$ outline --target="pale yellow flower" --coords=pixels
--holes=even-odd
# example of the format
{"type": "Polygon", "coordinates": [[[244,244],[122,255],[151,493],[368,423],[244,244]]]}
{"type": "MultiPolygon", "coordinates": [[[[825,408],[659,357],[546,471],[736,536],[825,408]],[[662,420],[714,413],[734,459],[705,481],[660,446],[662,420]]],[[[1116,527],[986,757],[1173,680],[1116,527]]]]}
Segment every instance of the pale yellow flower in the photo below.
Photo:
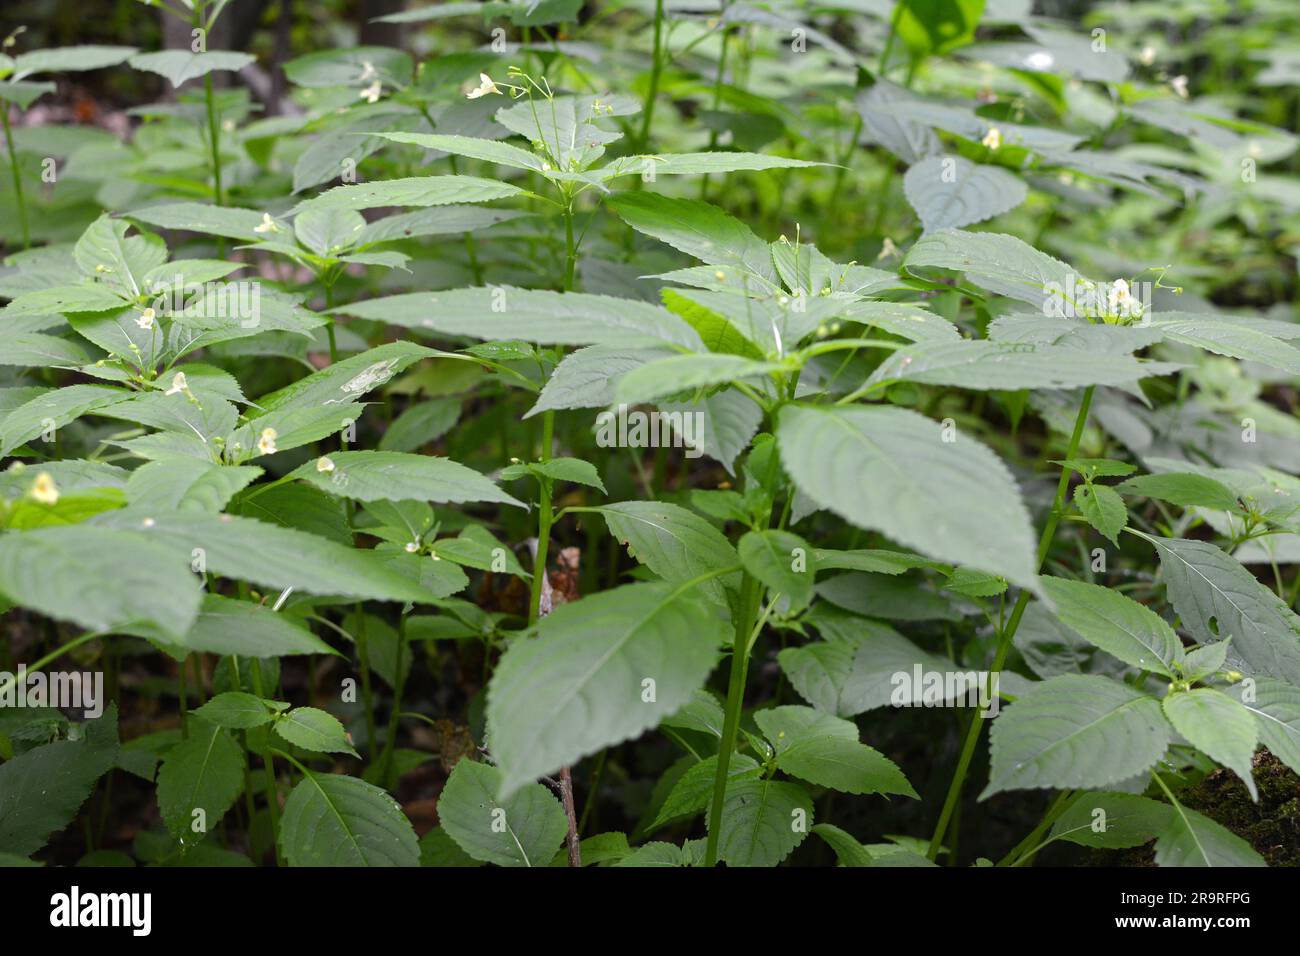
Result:
{"type": "Polygon", "coordinates": [[[273,233],[279,231],[279,227],[271,216],[267,213],[263,213],[261,225],[254,227],[254,232],[259,233],[273,233]]]}
{"type": "Polygon", "coordinates": [[[144,330],[153,330],[156,314],[154,308],[148,307],[143,310],[136,320],[137,326],[144,330]]]}
{"type": "Polygon", "coordinates": [[[59,492],[51,475],[47,472],[39,472],[30,490],[30,496],[39,503],[47,505],[55,505],[59,499],[59,492]]]}
{"type": "Polygon", "coordinates": [[[1002,138],[1000,130],[996,127],[991,127],[987,132],[981,141],[982,145],[991,150],[997,150],[1002,145],[1002,138]]]}
{"type": "Polygon", "coordinates": [[[468,99],[476,99],[489,94],[493,94],[502,95],[502,92],[488,75],[484,73],[480,73],[480,82],[478,86],[468,91],[466,95],[468,99]]]}
{"type": "Polygon", "coordinates": [[[360,92],[359,97],[372,104],[378,102],[382,94],[382,85],[381,81],[377,79],[372,83],[360,92]]]}
{"type": "Polygon", "coordinates": [[[268,427],[262,430],[257,446],[260,453],[264,455],[274,454],[278,450],[275,443],[277,436],[276,430],[268,427]]]}
{"type": "Polygon", "coordinates": [[[1180,98],[1185,99],[1189,98],[1188,83],[1188,77],[1185,75],[1180,75],[1173,77],[1170,81],[1170,85],[1175,92],[1180,98]]]}
{"type": "Polygon", "coordinates": [[[1154,46],[1148,44],[1142,48],[1139,55],[1139,59],[1142,64],[1149,67],[1154,64],[1157,56],[1157,52],[1154,46]]]}
{"type": "Polygon", "coordinates": [[[332,460],[327,456],[323,456],[316,461],[316,469],[318,473],[329,473],[334,471],[336,466],[332,460]]]}
{"type": "Polygon", "coordinates": [[[170,395],[184,393],[188,394],[189,390],[185,372],[177,372],[174,376],[170,387],[165,391],[164,395],[170,395]]]}

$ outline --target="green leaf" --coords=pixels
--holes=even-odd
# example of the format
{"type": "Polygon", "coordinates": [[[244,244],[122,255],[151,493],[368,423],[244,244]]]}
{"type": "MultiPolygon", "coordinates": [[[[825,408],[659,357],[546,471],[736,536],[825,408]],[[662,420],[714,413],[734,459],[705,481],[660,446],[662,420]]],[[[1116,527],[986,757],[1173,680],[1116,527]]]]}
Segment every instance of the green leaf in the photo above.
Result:
{"type": "Polygon", "coordinates": [[[845,831],[831,824],[820,823],[813,826],[811,830],[825,841],[835,852],[839,865],[846,867],[871,867],[873,858],[862,844],[845,831]]]}
{"type": "Polygon", "coordinates": [[[461,849],[476,860],[511,867],[547,866],[567,833],[567,822],[560,801],[543,786],[530,782],[503,799],[497,796],[503,788],[503,778],[499,769],[463,758],[455,766],[439,798],[437,808],[441,825],[461,849]]]}
{"type": "Polygon", "coordinates": [[[1006,467],[991,451],[966,435],[946,442],[940,424],[904,408],[860,407],[833,409],[789,405],[781,412],[777,432],[782,461],[797,486],[817,503],[863,528],[878,531],[928,556],[992,573],[1031,589],[1036,589],[1034,534],[1018,490],[1006,467]]]}
{"type": "Polygon", "coordinates": [[[1210,818],[1181,805],[1174,805],[1168,824],[1157,840],[1155,848],[1155,861],[1159,867],[1260,867],[1268,865],[1249,844],[1210,818]]]}
{"type": "Polygon", "coordinates": [[[82,524],[8,533],[0,537],[0,591],[11,600],[53,618],[72,622],[93,631],[113,631],[136,625],[151,626],[174,642],[179,642],[194,623],[199,607],[200,583],[173,550],[140,534],[82,524]]]}
{"type": "MultiPolygon", "coordinates": [[[[210,572],[271,588],[292,588],[314,594],[383,600],[420,602],[429,600],[432,595],[382,565],[374,556],[310,534],[237,516],[190,513],[140,512],[136,509],[125,509],[92,519],[109,527],[139,531],[139,539],[156,541],[182,556],[184,569],[198,547],[210,572]]],[[[86,526],[68,530],[84,536],[86,526]]],[[[142,586],[141,591],[159,590],[142,586]]]]}
{"type": "Polygon", "coordinates": [[[1296,684],[1300,683],[1300,620],[1290,608],[1232,557],[1207,542],[1149,536],[1159,554],[1171,601],[1181,618],[1182,626],[1200,643],[1206,644],[1229,638],[1233,639],[1228,661],[1240,658],[1244,667],[1263,676],[1275,677],[1296,684]]]}
{"type": "Polygon", "coordinates": [[[210,51],[197,53],[181,50],[167,50],[158,52],[134,54],[128,61],[133,68],[158,74],[168,79],[177,88],[186,81],[200,77],[215,71],[237,71],[255,62],[256,58],[248,54],[232,51],[210,51]]]}
{"type": "Polygon", "coordinates": [[[1251,770],[1251,760],[1259,738],[1256,723],[1250,712],[1241,704],[1219,691],[1209,688],[1198,688],[1190,691],[1172,693],[1164,699],[1163,709],[1175,729],[1193,745],[1213,759],[1232,770],[1244,782],[1256,803],[1259,798],[1251,770]]]}
{"type": "Polygon", "coordinates": [[[1021,179],[1001,167],[975,164],[959,156],[929,156],[912,165],[903,178],[904,192],[908,201],[916,211],[926,232],[946,228],[959,228],[995,217],[1020,205],[1028,195],[1027,187],[1021,179]]]}
{"type": "Polygon", "coordinates": [[[736,270],[755,278],[755,293],[763,291],[763,280],[772,288],[778,287],[768,245],[760,239],[742,222],[710,204],[643,191],[623,193],[608,200],[607,205],[630,226],[708,264],[736,270]]]}
{"type": "Polygon", "coordinates": [[[1074,500],[1081,513],[1091,526],[1118,547],[1118,535],[1127,523],[1127,509],[1120,494],[1108,486],[1080,484],[1076,486],[1073,493],[1074,500]]]}
{"type": "Polygon", "coordinates": [[[60,429],[85,414],[130,399],[133,393],[123,389],[97,385],[74,385],[41,394],[17,407],[0,421],[0,455],[7,455],[19,446],[35,438],[51,428],[60,429]]]}
{"type": "Polygon", "coordinates": [[[79,45],[26,52],[14,58],[12,79],[19,80],[33,74],[53,72],[86,71],[117,65],[125,61],[138,50],[134,47],[98,45],[79,45]]]}
{"type": "Polygon", "coordinates": [[[627,373],[619,381],[615,391],[616,401],[630,405],[647,403],[680,393],[738,381],[750,381],[787,368],[780,363],[759,362],[738,355],[716,354],[701,354],[680,355],[651,362],[627,373]]]}
{"type": "MultiPolygon", "coordinates": [[[[739,556],[725,536],[706,520],[682,507],[668,502],[646,501],[628,501],[602,506],[598,509],[605,519],[610,532],[619,542],[627,546],[631,556],[668,582],[682,583],[709,572],[740,566],[739,556]]],[[[738,581],[739,574],[729,574],[706,580],[699,585],[702,593],[719,602],[724,601],[726,583],[738,581]]]]}
{"type": "Polygon", "coordinates": [[[1172,810],[1169,805],[1145,797],[1122,793],[1090,792],[1080,795],[1054,823],[1050,832],[1051,837],[1094,848],[1119,849],[1140,846],[1155,838],[1167,827],[1172,810]]]}
{"type": "Polygon", "coordinates": [[[1010,789],[1103,787],[1135,776],[1151,768],[1165,753],[1171,741],[1171,728],[1162,714],[1159,701],[1109,678],[1081,675],[1062,675],[1032,686],[995,720],[991,734],[991,780],[979,799],[1010,789]]]}
{"type": "Polygon", "coordinates": [[[182,202],[161,204],[132,211],[126,214],[131,219],[162,228],[201,233],[254,242],[263,237],[256,230],[264,225],[263,214],[255,210],[233,207],[221,207],[199,203],[182,202]]]}
{"type": "Polygon", "coordinates": [[[659,584],[632,584],[561,605],[537,625],[537,637],[515,640],[500,660],[488,688],[487,725],[491,751],[501,770],[501,796],[507,798],[527,782],[611,745],[639,736],[690,701],[711,671],[726,633],[725,621],[698,595],[659,584]]]}
{"type": "Polygon", "coordinates": [[[780,593],[788,597],[790,613],[802,610],[811,601],[816,570],[815,551],[804,539],[790,532],[779,530],[766,530],[758,532],[748,532],[739,540],[738,551],[744,567],[774,593],[780,593]]]}
{"type": "Polygon", "coordinates": [[[1300,689],[1280,681],[1262,679],[1255,682],[1254,692],[1251,696],[1241,692],[1242,705],[1254,715],[1260,741],[1271,753],[1294,771],[1300,774],[1300,689]]]}
{"type": "Polygon", "coordinates": [[[446,458],[388,451],[343,451],[305,463],[292,473],[292,477],[305,481],[330,494],[359,501],[385,500],[390,501],[412,500],[441,503],[490,502],[526,507],[523,503],[500,489],[490,479],[455,461],[446,458]]]}
{"type": "Polygon", "coordinates": [[[419,146],[428,149],[441,151],[519,169],[543,172],[543,160],[534,154],[515,146],[491,140],[471,136],[393,132],[375,134],[380,138],[399,143],[419,146]]]}
{"type": "Polygon", "coordinates": [[[337,186],[299,204],[293,212],[300,213],[306,210],[333,209],[362,210],[385,207],[427,207],[463,203],[486,202],[518,195],[525,192],[518,187],[500,181],[469,176],[445,175],[413,177],[337,186]]]}
{"type": "Polygon", "coordinates": [[[633,173],[652,178],[661,175],[706,175],[739,171],[757,171],[780,168],[806,168],[826,165],[821,163],[759,153],[736,151],[717,151],[677,154],[653,154],[622,157],[598,171],[597,175],[602,180],[633,173]]]}
{"type": "Polygon", "coordinates": [[[146,463],[133,471],[125,489],[130,503],[170,511],[187,512],[191,511],[217,513],[224,509],[232,497],[262,474],[262,468],[247,466],[223,466],[195,459],[176,458],[146,463]]]}
{"type": "Polygon", "coordinates": [[[1166,339],[1205,350],[1217,354],[1259,363],[1285,371],[1292,375],[1300,375],[1300,349],[1254,328],[1224,320],[1219,316],[1161,312],[1151,317],[1150,325],[1163,333],[1166,339]]]}
{"type": "Polygon", "coordinates": [[[342,723],[331,714],[313,707],[298,707],[277,718],[273,728],[277,734],[296,746],[309,751],[324,753],[343,753],[361,759],[349,741],[342,723]]]}
{"type": "MultiPolygon", "coordinates": [[[[649,833],[675,822],[692,817],[705,811],[709,806],[716,778],[718,757],[715,753],[695,763],[677,780],[652,821],[645,828],[645,832],[649,833]]],[[[761,776],[761,770],[757,761],[745,754],[735,753],[728,764],[728,787],[737,780],[748,779],[758,780],[761,776]]]]}
{"type": "Polygon", "coordinates": [[[267,702],[252,694],[235,691],[227,691],[216,695],[193,712],[204,721],[215,726],[228,729],[243,730],[263,725],[273,720],[273,714],[267,702]]]}
{"type": "Polygon", "coordinates": [[[669,310],[685,319],[698,332],[709,352],[742,356],[760,361],[764,354],[729,321],[714,311],[669,288],[661,290],[662,301],[669,310]]]}
{"type": "Polygon", "coordinates": [[[244,752],[224,728],[192,717],[188,724],[188,736],[171,748],[163,758],[158,774],[157,798],[164,822],[174,839],[187,849],[202,842],[215,828],[243,790],[245,763],[244,752]]]}
{"type": "Polygon", "coordinates": [[[308,771],[290,793],[284,805],[278,840],[288,864],[295,867],[338,867],[419,866],[420,850],[414,830],[398,804],[383,790],[358,778],[344,775],[315,773],[308,771]]]}
{"type": "Polygon", "coordinates": [[[1051,463],[1069,468],[1090,479],[1101,477],[1123,477],[1131,474],[1137,470],[1135,466],[1129,463],[1112,459],[1098,458],[1073,458],[1075,459],[1052,460],[1051,463]]]}
{"type": "Polygon", "coordinates": [[[873,793],[898,794],[920,799],[898,767],[878,752],[859,742],[857,727],[851,722],[801,706],[782,706],[756,711],[753,718],[775,749],[777,767],[786,773],[814,784],[846,793],[861,794],[873,793]]]}
{"type": "Polygon", "coordinates": [[[110,703],[102,716],[83,725],[85,735],[79,741],[62,740],[35,747],[0,764],[0,852],[25,857],[41,849],[52,834],[68,825],[91,793],[98,778],[115,766],[119,752],[117,707],[110,703]]]}
{"type": "Polygon", "coordinates": [[[787,857],[806,837],[813,820],[813,803],[802,786],[784,781],[741,779],[728,784],[721,816],[718,844],[719,855],[730,867],[774,867],[787,857]]]}
{"type": "Polygon", "coordinates": [[[262,605],[233,599],[214,594],[207,594],[203,598],[198,616],[193,626],[177,643],[188,650],[225,656],[265,658],[302,654],[337,654],[331,647],[293,619],[262,605]]]}
{"type": "Polygon", "coordinates": [[[1117,486],[1117,490],[1123,494],[1157,499],[1182,507],[1198,506],[1235,512],[1242,510],[1237,494],[1224,484],[1207,476],[1188,473],[1169,473],[1144,475],[1128,479],[1117,486]]]}
{"type": "Polygon", "coordinates": [[[422,837],[419,842],[420,854],[420,866],[425,867],[476,867],[482,864],[464,852],[442,826],[436,826],[422,837]]]}
{"type": "Polygon", "coordinates": [[[993,233],[975,233],[949,229],[928,233],[914,244],[905,258],[904,266],[910,270],[920,267],[936,267],[964,273],[975,284],[990,291],[1029,303],[1047,315],[1059,314],[1052,309],[1074,306],[1078,314],[1087,314],[1087,310],[1067,293],[1081,283],[1071,267],[1012,236],[993,233]]]}
{"type": "Polygon", "coordinates": [[[298,409],[315,411],[328,406],[345,405],[359,400],[366,394],[387,383],[396,375],[423,358],[439,356],[446,353],[410,342],[400,341],[385,344],[342,360],[258,399],[256,404],[261,410],[252,420],[255,425],[270,412],[298,409]]]}
{"type": "Polygon", "coordinates": [[[704,350],[698,334],[684,320],[662,308],[642,301],[598,295],[517,289],[506,285],[489,288],[403,294],[367,300],[338,308],[337,312],[411,328],[429,335],[463,336],[486,341],[515,339],[543,344],[580,344],[611,343],[626,346],[630,336],[657,339],[694,350],[704,350]]]}
{"type": "Polygon", "coordinates": [[[1165,374],[1180,367],[1166,363],[1142,362],[1128,355],[1111,355],[1041,344],[1028,351],[1021,344],[962,339],[955,341],[926,341],[894,351],[872,374],[867,383],[913,382],[983,390],[1051,389],[1098,385],[1123,386],[1146,376],[1165,374]]]}
{"type": "Polygon", "coordinates": [[[969,43],[974,39],[975,30],[985,6],[985,0],[899,0],[899,8],[893,26],[915,59],[931,54],[941,54],[969,43]]]}
{"type": "Polygon", "coordinates": [[[1056,614],[1060,621],[1086,640],[1120,660],[1141,669],[1174,677],[1183,658],[1182,645],[1172,628],[1154,612],[1117,591],[1099,585],[1044,576],[1041,587],[1056,605],[1056,614]]]}

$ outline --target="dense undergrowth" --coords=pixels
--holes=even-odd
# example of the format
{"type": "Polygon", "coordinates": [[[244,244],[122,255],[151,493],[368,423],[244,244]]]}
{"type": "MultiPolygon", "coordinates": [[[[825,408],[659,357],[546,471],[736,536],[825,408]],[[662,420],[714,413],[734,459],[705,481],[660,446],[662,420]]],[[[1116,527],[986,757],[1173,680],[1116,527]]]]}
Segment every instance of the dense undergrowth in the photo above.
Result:
{"type": "Polygon", "coordinates": [[[285,99],[254,95],[251,76],[280,64],[206,42],[237,5],[166,0],[191,49],[138,49],[158,10],[112,44],[40,47],[41,24],[10,34],[0,64],[7,177],[0,198],[0,455],[0,588],[7,610],[0,673],[0,854],[10,864],[385,865],[1031,865],[1034,861],[1175,866],[1294,864],[1300,763],[1300,442],[1295,262],[1300,234],[1294,10],[1289,2],[1103,4],[1050,19],[1020,0],[438,4],[396,14],[406,49],[326,43],[284,62],[285,99]],[[96,85],[132,101],[83,124],[57,107],[96,85]]]}

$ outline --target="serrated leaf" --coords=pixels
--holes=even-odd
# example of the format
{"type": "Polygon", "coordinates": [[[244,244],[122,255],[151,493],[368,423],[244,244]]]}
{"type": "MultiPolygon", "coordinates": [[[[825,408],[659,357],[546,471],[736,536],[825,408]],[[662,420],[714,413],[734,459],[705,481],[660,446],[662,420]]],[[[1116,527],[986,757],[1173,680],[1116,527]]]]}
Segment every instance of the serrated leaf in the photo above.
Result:
{"type": "Polygon", "coordinates": [[[81,524],[73,526],[57,526],[0,535],[0,592],[15,602],[58,620],[70,621],[93,631],[112,631],[139,624],[153,627],[174,642],[181,641],[194,622],[199,608],[200,590],[198,580],[173,550],[136,533],[81,524]]]}
{"type": "Polygon", "coordinates": [[[1193,745],[1213,759],[1231,769],[1244,782],[1255,802],[1259,799],[1251,771],[1251,761],[1258,739],[1257,726],[1250,712],[1241,704],[1213,688],[1197,688],[1189,691],[1172,693],[1164,699],[1163,709],[1175,729],[1193,745]]]}
{"type": "Polygon", "coordinates": [[[1104,787],[1149,770],[1165,753],[1171,741],[1171,728],[1161,712],[1159,701],[1116,681],[1096,676],[1062,675],[1033,686],[995,720],[991,734],[991,780],[979,799],[1010,789],[1104,787]]]}
{"type": "Polygon", "coordinates": [[[756,711],[753,718],[775,749],[777,767],[786,773],[811,783],[846,793],[893,793],[919,798],[898,767],[878,752],[859,741],[857,727],[848,721],[801,706],[782,706],[756,711]]]}
{"type": "Polygon", "coordinates": [[[813,820],[812,800],[802,786],[784,781],[741,779],[728,784],[719,825],[718,851],[720,858],[732,867],[774,867],[787,857],[806,837],[813,820]]]}
{"type": "Polygon", "coordinates": [[[85,732],[83,740],[62,740],[35,747],[0,764],[0,852],[26,857],[43,847],[51,835],[69,824],[92,791],[98,778],[115,766],[119,752],[117,703],[110,702],[102,716],[83,725],[85,732]]]}
{"type": "Polygon", "coordinates": [[[1118,535],[1127,523],[1127,509],[1120,494],[1109,486],[1080,484],[1076,486],[1073,493],[1073,498],[1081,513],[1091,526],[1118,547],[1118,535]]]}
{"type": "Polygon", "coordinates": [[[1259,740],[1271,753],[1294,771],[1300,774],[1300,689],[1280,681],[1263,679],[1255,682],[1253,695],[1246,695],[1237,688],[1225,692],[1241,700],[1243,706],[1253,714],[1257,725],[1259,740]]]}
{"type": "Polygon", "coordinates": [[[296,746],[309,751],[324,753],[345,753],[359,759],[359,755],[349,742],[343,724],[332,715],[320,709],[311,707],[297,707],[280,716],[274,724],[274,732],[296,746]]]}
{"type": "Polygon", "coordinates": [[[462,850],[477,860],[510,867],[547,866],[565,836],[568,827],[564,810],[555,796],[540,784],[528,783],[503,799],[497,796],[503,788],[503,775],[497,768],[462,758],[455,766],[438,800],[438,815],[443,828],[462,850]]]}
{"type": "MultiPolygon", "coordinates": [[[[928,233],[915,243],[903,262],[909,270],[919,267],[936,267],[964,273],[968,279],[984,289],[1029,303],[1048,315],[1054,314],[1051,310],[1079,281],[1069,266],[1014,237],[995,233],[974,233],[951,229],[928,233]]],[[[1075,306],[1080,314],[1087,314],[1087,310],[1071,299],[1066,305],[1075,306]]]]}
{"type": "Polygon", "coordinates": [[[629,371],[619,381],[615,390],[615,397],[618,402],[629,405],[648,403],[680,393],[738,381],[750,381],[772,373],[787,370],[783,364],[756,361],[737,355],[707,353],[701,354],[679,355],[654,361],[629,371]]]}
{"type": "Polygon", "coordinates": [[[158,74],[168,79],[175,88],[188,81],[215,71],[237,71],[257,60],[252,55],[233,51],[209,51],[198,53],[182,50],[167,50],[155,52],[134,54],[128,61],[133,68],[158,74]]]}
{"type": "Polygon", "coordinates": [[[127,499],[134,504],[181,512],[194,511],[216,513],[223,510],[232,497],[262,474],[262,468],[247,466],[223,466],[194,459],[176,458],[146,463],[132,472],[126,488],[127,499]]]}
{"type": "MultiPolygon", "coordinates": [[[[675,822],[703,813],[709,806],[717,774],[717,755],[713,754],[695,763],[678,779],[654,818],[643,830],[649,833],[675,822]]],[[[754,759],[745,754],[735,753],[728,764],[728,786],[737,781],[745,779],[759,780],[761,774],[760,767],[754,759]]]]}
{"type": "Polygon", "coordinates": [[[37,437],[50,428],[60,429],[85,414],[130,399],[133,393],[123,389],[97,385],[72,385],[42,394],[28,401],[11,411],[0,423],[0,455],[7,455],[19,446],[37,437]]]}
{"type": "Polygon", "coordinates": [[[1031,589],[1037,587],[1032,527],[1018,490],[1006,467],[991,451],[968,436],[945,442],[940,424],[903,408],[857,407],[831,410],[791,405],[782,410],[777,430],[782,461],[797,486],[819,504],[863,528],[882,532],[905,545],[933,557],[992,573],[1031,589]]]}
{"type": "Polygon", "coordinates": [[[790,532],[772,529],[758,532],[747,532],[738,542],[738,553],[745,568],[773,592],[784,594],[788,598],[790,613],[802,610],[811,601],[816,569],[814,550],[804,539],[790,532]]]}
{"type": "Polygon", "coordinates": [[[1157,499],[1182,507],[1197,506],[1236,512],[1241,510],[1237,494],[1224,484],[1207,476],[1188,473],[1165,473],[1144,475],[1129,479],[1116,486],[1119,493],[1157,499]]]}
{"type": "Polygon", "coordinates": [[[278,839],[287,863],[295,867],[335,867],[418,866],[420,861],[419,844],[413,828],[398,804],[385,791],[356,777],[308,772],[290,793],[284,805],[278,839]]]}
{"type": "MultiPolygon", "coordinates": [[[[602,506],[598,509],[605,519],[611,534],[627,547],[632,556],[666,581],[680,584],[708,572],[740,566],[740,559],[730,542],[708,521],[680,506],[666,502],[644,501],[629,501],[602,506]]],[[[704,581],[699,586],[701,591],[716,601],[723,601],[726,583],[738,580],[738,574],[733,573],[704,581]]]]}
{"type": "Polygon", "coordinates": [[[1217,354],[1255,362],[1283,370],[1293,375],[1300,375],[1300,349],[1255,328],[1222,320],[1216,316],[1202,316],[1190,313],[1171,313],[1161,312],[1150,319],[1151,326],[1161,331],[1166,339],[1205,350],[1217,354]]]}
{"type": "Polygon", "coordinates": [[[959,228],[995,217],[1020,205],[1027,198],[1028,189],[1021,179],[1001,167],[976,164],[957,156],[930,156],[910,166],[903,178],[904,192],[908,201],[916,211],[926,232],[944,228],[959,228]]]}
{"type": "Polygon", "coordinates": [[[442,503],[491,502],[526,507],[523,503],[500,489],[487,477],[451,459],[390,451],[344,451],[305,463],[292,473],[292,477],[305,481],[330,494],[361,501],[400,501],[409,500],[442,503]],[[334,467],[321,471],[323,461],[334,467]]]}
{"type": "Polygon", "coordinates": [[[186,848],[199,844],[215,828],[243,790],[245,763],[243,750],[223,728],[192,717],[188,725],[188,736],[171,748],[163,758],[158,774],[157,798],[164,822],[174,839],[186,848]]]}
{"type": "Polygon", "coordinates": [[[1170,601],[1178,612],[1184,628],[1200,643],[1210,643],[1230,637],[1233,641],[1228,660],[1239,659],[1257,674],[1282,679],[1294,684],[1300,683],[1300,620],[1288,606],[1233,558],[1208,542],[1149,537],[1159,552],[1170,601]]]}
{"type": "Polygon", "coordinates": [[[1045,576],[1042,580],[1043,589],[1056,605],[1056,614],[1060,621],[1088,641],[1121,661],[1144,670],[1174,677],[1183,658],[1182,645],[1172,628],[1154,612],[1121,593],[1099,585],[1045,576]]]}
{"type": "Polygon", "coordinates": [[[252,694],[235,691],[228,691],[217,694],[200,707],[194,710],[195,714],[207,723],[221,728],[242,730],[264,725],[273,719],[272,713],[266,702],[252,694]]]}
{"type": "Polygon", "coordinates": [[[299,204],[293,212],[300,213],[305,210],[334,209],[362,210],[385,207],[428,207],[463,203],[486,202],[518,195],[525,191],[513,185],[495,180],[469,176],[444,175],[413,177],[337,186],[299,204]]]}
{"type": "Polygon", "coordinates": [[[635,738],[687,703],[711,671],[726,633],[725,623],[699,595],[660,584],[632,584],[559,606],[539,623],[536,637],[514,641],[499,662],[488,688],[487,725],[491,751],[502,772],[501,795],[507,798],[525,783],[615,743],[635,738]]]}
{"type": "Polygon", "coordinates": [[[1102,792],[1088,792],[1080,795],[1057,819],[1050,832],[1051,837],[1094,848],[1117,849],[1139,846],[1152,840],[1167,827],[1172,808],[1161,802],[1133,794],[1102,792]]]}
{"type": "Polygon", "coordinates": [[[1268,865],[1249,844],[1215,821],[1183,805],[1174,805],[1168,824],[1157,840],[1155,848],[1155,861],[1159,867],[1259,867],[1268,865]]]}

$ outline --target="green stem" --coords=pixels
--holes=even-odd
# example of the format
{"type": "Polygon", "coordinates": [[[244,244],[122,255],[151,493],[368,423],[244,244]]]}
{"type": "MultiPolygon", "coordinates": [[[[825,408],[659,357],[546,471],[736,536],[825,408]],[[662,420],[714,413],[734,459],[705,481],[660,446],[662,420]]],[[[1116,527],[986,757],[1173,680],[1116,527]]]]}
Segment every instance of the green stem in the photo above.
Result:
{"type": "MultiPolygon", "coordinates": [[[[91,641],[105,636],[104,632],[89,632],[78,637],[40,658],[30,665],[25,665],[25,672],[31,673],[39,670],[70,651],[91,641]]],[[[8,683],[0,688],[0,696],[6,694],[17,681],[16,675],[10,673],[8,683]]]]}
{"type": "MultiPolygon", "coordinates": [[[[933,860],[937,855],[957,802],[982,730],[983,720],[975,713],[966,734],[959,760],[928,850],[928,857],[933,860]]],[[[1036,569],[1041,569],[1051,544],[1063,510],[1069,482],[1070,469],[1063,467],[1052,507],[1040,537],[1038,548],[1036,569]]],[[[991,670],[990,681],[1001,671],[1031,595],[1027,589],[1021,589],[1010,618],[1001,635],[991,670]]],[[[1088,416],[1094,390],[1090,385],[1084,392],[1070,438],[1066,458],[1072,458],[1076,456],[1088,416]]]]}
{"type": "MultiPolygon", "coordinates": [[[[539,477],[538,508],[538,541],[531,587],[528,620],[530,625],[535,624],[539,616],[541,599],[548,561],[550,535],[553,522],[553,510],[551,498],[551,483],[549,479],[539,477]]],[[[554,411],[548,411],[544,416],[541,454],[539,459],[544,462],[550,460],[554,426],[554,411]]]]}
{"type": "MultiPolygon", "coordinates": [[[[277,867],[283,867],[284,863],[278,837],[279,817],[278,789],[273,757],[273,748],[268,747],[262,752],[264,772],[265,797],[267,801],[271,824],[271,832],[277,867]]],[[[259,698],[266,699],[262,686],[260,662],[254,661],[250,671],[254,691],[259,698]]]]}
{"type": "Polygon", "coordinates": [[[204,87],[210,151],[214,185],[213,194],[214,204],[218,206],[224,206],[224,199],[220,153],[219,126],[216,110],[212,73],[207,73],[204,78],[204,87]]]}
{"type": "Polygon", "coordinates": [[[363,706],[367,736],[366,746],[368,754],[373,758],[374,754],[376,725],[368,644],[367,625],[362,602],[356,602],[355,611],[357,617],[356,640],[359,661],[361,669],[363,706]]]}
{"type": "Polygon", "coordinates": [[[0,122],[3,126],[7,149],[9,156],[11,173],[15,191],[15,200],[23,246],[24,250],[30,247],[30,237],[28,220],[17,154],[14,144],[8,112],[8,104],[0,104],[0,122]]]}
{"type": "Polygon", "coordinates": [[[1067,790],[1060,793],[1048,808],[1039,824],[998,863],[999,866],[1021,866],[1052,840],[1042,841],[1042,838],[1061,815],[1072,806],[1078,795],[1077,791],[1067,790]]]}
{"type": "Polygon", "coordinates": [[[653,52],[651,74],[644,108],[642,125],[634,152],[644,152],[649,142],[649,136],[660,80],[662,65],[662,27],[664,16],[664,0],[656,0],[655,9],[653,52]]]}
{"type": "Polygon", "coordinates": [[[722,738],[719,751],[710,811],[704,863],[705,867],[713,867],[717,862],[722,810],[724,801],[731,755],[735,747],[743,704],[749,657],[749,635],[758,589],[756,580],[746,572],[743,577],[734,630],[732,656],[722,738]]]}

